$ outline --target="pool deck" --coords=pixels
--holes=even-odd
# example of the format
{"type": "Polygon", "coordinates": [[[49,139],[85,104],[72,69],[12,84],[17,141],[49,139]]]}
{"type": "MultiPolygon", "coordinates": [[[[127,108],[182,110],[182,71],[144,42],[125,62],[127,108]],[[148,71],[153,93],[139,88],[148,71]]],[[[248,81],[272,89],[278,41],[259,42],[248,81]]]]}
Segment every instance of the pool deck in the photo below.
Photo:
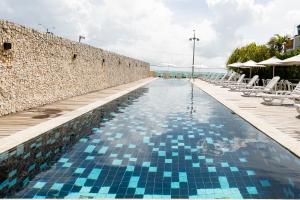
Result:
{"type": "Polygon", "coordinates": [[[20,112],[0,117],[0,153],[4,152],[14,147],[40,135],[62,124],[96,108],[107,103],[132,91],[147,84],[156,79],[151,77],[141,80],[98,91],[93,92],[83,95],[70,98],[50,104],[20,112]]]}
{"type": "Polygon", "coordinates": [[[254,126],[261,131],[276,141],[290,151],[299,157],[300,157],[300,117],[297,112],[293,105],[292,106],[293,102],[288,100],[286,101],[284,106],[274,106],[262,104],[263,101],[261,97],[243,97],[241,92],[235,92],[229,91],[229,89],[214,85],[198,79],[194,81],[194,84],[202,90],[210,95],[254,126]]]}

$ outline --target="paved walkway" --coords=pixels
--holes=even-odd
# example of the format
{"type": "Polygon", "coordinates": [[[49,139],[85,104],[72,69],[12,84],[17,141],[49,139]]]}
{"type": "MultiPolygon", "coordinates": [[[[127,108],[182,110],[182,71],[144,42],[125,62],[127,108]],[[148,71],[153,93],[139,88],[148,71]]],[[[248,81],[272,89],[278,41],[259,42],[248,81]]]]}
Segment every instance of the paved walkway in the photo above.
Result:
{"type": "Polygon", "coordinates": [[[228,89],[213,85],[201,80],[195,80],[195,85],[202,89],[205,92],[209,94],[230,109],[260,130],[288,149],[299,157],[300,157],[300,118],[296,110],[293,106],[293,102],[288,100],[286,101],[284,106],[273,106],[262,104],[263,100],[259,97],[243,97],[241,92],[233,92],[228,89]]]}
{"type": "Polygon", "coordinates": [[[87,112],[92,109],[102,105],[142,86],[154,80],[154,78],[147,78],[141,80],[118,86],[86,94],[81,96],[77,96],[50,104],[9,115],[0,117],[0,153],[8,149],[40,134],[44,131],[51,130],[51,127],[53,127],[87,112]]]}

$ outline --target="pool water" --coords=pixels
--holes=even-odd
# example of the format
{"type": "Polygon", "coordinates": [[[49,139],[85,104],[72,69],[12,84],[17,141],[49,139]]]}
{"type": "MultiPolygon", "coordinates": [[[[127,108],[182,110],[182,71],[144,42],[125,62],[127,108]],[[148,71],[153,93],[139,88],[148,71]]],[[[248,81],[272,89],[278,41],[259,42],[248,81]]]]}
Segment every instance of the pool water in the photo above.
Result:
{"type": "Polygon", "coordinates": [[[185,80],[165,80],[159,79],[140,89],[146,92],[136,99],[132,98],[122,103],[95,127],[90,127],[93,133],[83,138],[66,152],[61,157],[50,169],[42,172],[29,182],[26,188],[11,196],[15,198],[300,198],[300,160],[282,147],[226,108],[211,97],[185,80]]]}

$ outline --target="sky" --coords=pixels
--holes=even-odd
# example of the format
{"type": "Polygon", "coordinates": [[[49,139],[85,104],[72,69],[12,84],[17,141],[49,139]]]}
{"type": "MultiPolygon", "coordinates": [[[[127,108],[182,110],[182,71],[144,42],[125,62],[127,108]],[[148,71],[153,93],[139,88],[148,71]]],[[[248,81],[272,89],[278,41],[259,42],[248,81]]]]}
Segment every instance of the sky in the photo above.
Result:
{"type": "Polygon", "coordinates": [[[216,69],[225,67],[225,63],[233,49],[251,42],[262,44],[266,43],[274,34],[285,34],[294,35],[296,31],[296,25],[300,24],[300,0],[25,0],[0,0],[0,19],[5,19],[42,31],[47,27],[56,35],[77,41],[80,34],[86,37],[83,42],[100,48],[142,60],[154,65],[175,67],[190,67],[192,63],[192,42],[188,39],[193,36],[193,30],[197,31],[196,36],[201,40],[196,43],[195,61],[196,65],[206,68],[216,69]]]}

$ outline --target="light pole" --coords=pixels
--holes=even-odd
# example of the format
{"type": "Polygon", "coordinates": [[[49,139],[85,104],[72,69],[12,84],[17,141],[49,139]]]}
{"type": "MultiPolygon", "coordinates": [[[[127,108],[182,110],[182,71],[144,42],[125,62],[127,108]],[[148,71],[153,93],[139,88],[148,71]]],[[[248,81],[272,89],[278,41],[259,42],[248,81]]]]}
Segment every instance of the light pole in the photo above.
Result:
{"type": "Polygon", "coordinates": [[[193,38],[188,39],[191,41],[193,41],[193,55],[192,70],[192,79],[194,79],[194,67],[195,61],[194,63],[195,59],[195,42],[201,40],[198,38],[196,38],[196,35],[195,30],[193,30],[194,34],[193,38]]]}
{"type": "MultiPolygon", "coordinates": [[[[42,24],[37,24],[42,27],[46,30],[47,35],[48,34],[52,34],[54,33],[50,32],[48,27],[46,27],[42,24]]],[[[55,28],[53,25],[52,29],[54,30],[55,28]]]]}
{"type": "Polygon", "coordinates": [[[86,39],[84,36],[80,35],[79,36],[79,42],[80,44],[81,40],[86,39]]]}

